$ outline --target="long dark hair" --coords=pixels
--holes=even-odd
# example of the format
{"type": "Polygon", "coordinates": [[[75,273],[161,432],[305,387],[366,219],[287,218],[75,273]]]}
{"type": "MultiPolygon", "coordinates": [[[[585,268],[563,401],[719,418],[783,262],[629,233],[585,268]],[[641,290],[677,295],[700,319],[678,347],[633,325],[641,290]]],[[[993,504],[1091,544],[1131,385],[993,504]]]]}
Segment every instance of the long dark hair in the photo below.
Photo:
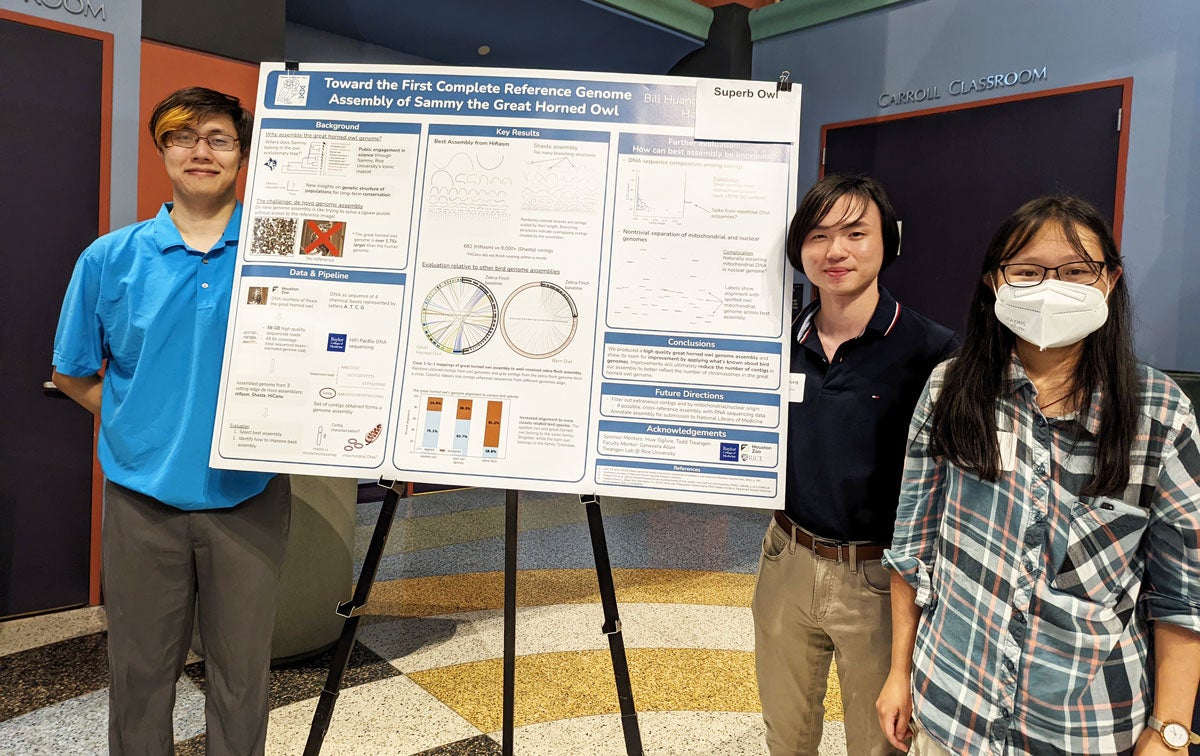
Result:
{"type": "MultiPolygon", "coordinates": [[[[1071,246],[1087,259],[1080,233],[1090,233],[1099,241],[1109,278],[1122,262],[1108,222],[1092,205],[1074,196],[1054,196],[1035,199],[1022,206],[1002,224],[989,245],[968,318],[966,337],[955,361],[949,366],[931,418],[931,450],[986,480],[995,481],[999,478],[1000,460],[994,405],[1002,390],[1016,337],[994,315],[995,294],[985,279],[1030,242],[1036,233],[1047,224],[1060,227],[1071,246]]],[[[1088,409],[1087,402],[1097,388],[1103,389],[1098,442],[1098,455],[1093,476],[1080,494],[1090,496],[1119,494],[1129,482],[1130,456],[1140,401],[1131,340],[1130,305],[1126,276],[1122,275],[1110,287],[1107,319],[1103,326],[1086,338],[1072,384],[1073,395],[1082,398],[1081,412],[1088,409]]]]}

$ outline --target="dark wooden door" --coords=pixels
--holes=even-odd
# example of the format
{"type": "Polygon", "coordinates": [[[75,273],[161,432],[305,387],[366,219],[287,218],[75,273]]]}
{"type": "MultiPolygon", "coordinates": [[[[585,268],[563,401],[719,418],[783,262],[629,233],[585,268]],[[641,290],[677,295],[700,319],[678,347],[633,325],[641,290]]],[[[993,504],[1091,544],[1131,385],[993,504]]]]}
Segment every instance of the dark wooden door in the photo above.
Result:
{"type": "Polygon", "coordinates": [[[101,141],[104,52],[102,40],[39,27],[0,16],[0,145],[4,145],[3,179],[0,183],[0,222],[7,265],[0,279],[0,504],[0,618],[88,603],[91,529],[92,417],[73,402],[44,395],[43,382],[49,380],[57,315],[76,258],[96,236],[100,223],[101,141]]]}

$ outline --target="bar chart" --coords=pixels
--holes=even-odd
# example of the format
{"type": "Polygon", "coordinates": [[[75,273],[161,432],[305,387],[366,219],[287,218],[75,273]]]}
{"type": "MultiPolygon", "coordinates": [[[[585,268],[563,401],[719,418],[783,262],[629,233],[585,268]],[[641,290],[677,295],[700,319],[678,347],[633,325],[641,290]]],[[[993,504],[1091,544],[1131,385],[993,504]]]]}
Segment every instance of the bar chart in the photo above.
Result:
{"type": "Polygon", "coordinates": [[[420,398],[419,405],[422,415],[418,451],[446,455],[492,459],[502,459],[505,455],[505,441],[507,434],[508,400],[444,395],[425,395],[420,398]]]}

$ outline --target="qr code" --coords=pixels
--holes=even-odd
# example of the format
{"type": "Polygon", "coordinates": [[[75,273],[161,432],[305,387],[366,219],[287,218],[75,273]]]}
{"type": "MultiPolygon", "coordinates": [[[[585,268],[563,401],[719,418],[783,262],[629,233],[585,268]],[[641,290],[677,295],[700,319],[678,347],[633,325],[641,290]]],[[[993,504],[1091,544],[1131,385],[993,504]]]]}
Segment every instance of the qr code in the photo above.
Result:
{"type": "Polygon", "coordinates": [[[297,225],[297,219],[268,217],[260,217],[255,219],[253,223],[251,243],[249,253],[255,255],[293,255],[296,237],[297,225]]]}
{"type": "Polygon", "coordinates": [[[310,83],[310,77],[306,75],[286,73],[278,77],[274,106],[306,106],[310,83]]]}

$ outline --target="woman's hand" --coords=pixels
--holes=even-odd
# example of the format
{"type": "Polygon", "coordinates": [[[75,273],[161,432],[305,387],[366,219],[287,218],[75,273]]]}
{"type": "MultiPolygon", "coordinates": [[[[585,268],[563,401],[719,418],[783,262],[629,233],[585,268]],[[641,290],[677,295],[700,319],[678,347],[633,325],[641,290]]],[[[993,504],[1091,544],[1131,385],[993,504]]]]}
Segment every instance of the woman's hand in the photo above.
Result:
{"type": "Polygon", "coordinates": [[[886,680],[876,703],[880,725],[886,737],[893,746],[904,752],[909,750],[908,742],[914,736],[910,726],[912,707],[911,684],[910,675],[893,669],[886,680]]]}
{"type": "Polygon", "coordinates": [[[1159,733],[1146,726],[1135,745],[1134,756],[1179,756],[1187,753],[1187,749],[1173,750],[1167,747],[1159,733]]]}

